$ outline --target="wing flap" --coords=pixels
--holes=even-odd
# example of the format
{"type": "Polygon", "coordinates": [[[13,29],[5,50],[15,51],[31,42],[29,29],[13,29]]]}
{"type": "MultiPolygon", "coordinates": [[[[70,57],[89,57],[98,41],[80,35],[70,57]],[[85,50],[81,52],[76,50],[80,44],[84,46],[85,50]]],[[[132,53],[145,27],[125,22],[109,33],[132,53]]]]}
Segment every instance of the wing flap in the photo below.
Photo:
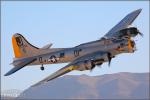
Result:
{"type": "Polygon", "coordinates": [[[48,44],[42,47],[41,49],[50,49],[53,44],[51,43],[49,44],[48,44]]]}

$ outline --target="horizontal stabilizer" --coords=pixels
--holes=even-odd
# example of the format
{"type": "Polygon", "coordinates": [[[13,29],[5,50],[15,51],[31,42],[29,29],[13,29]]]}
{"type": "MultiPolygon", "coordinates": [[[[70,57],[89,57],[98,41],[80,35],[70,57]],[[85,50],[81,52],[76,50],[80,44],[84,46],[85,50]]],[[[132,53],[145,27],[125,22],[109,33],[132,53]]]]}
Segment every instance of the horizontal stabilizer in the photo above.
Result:
{"type": "Polygon", "coordinates": [[[14,61],[13,65],[14,64],[17,62],[17,63],[14,68],[13,68],[3,76],[7,76],[12,74],[19,70],[25,66],[35,61],[37,59],[35,58],[25,58],[27,59],[17,60],[19,61],[14,61]]]}
{"type": "Polygon", "coordinates": [[[41,48],[42,49],[51,49],[49,48],[53,45],[52,44],[53,43],[48,44],[41,48]]]}

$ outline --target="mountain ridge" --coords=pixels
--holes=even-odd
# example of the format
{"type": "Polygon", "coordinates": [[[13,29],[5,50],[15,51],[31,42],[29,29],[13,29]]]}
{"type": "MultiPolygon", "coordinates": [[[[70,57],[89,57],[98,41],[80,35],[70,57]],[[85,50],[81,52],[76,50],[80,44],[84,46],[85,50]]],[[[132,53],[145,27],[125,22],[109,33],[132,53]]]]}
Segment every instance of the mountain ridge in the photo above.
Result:
{"type": "Polygon", "coordinates": [[[20,95],[18,98],[24,98],[43,99],[140,99],[148,99],[149,97],[149,72],[147,73],[135,73],[123,72],[119,72],[121,73],[107,74],[106,74],[98,76],[78,75],[77,76],[73,75],[66,75],[62,77],[60,77],[56,79],[40,85],[35,87],[31,87],[26,90],[22,93],[20,95]]]}

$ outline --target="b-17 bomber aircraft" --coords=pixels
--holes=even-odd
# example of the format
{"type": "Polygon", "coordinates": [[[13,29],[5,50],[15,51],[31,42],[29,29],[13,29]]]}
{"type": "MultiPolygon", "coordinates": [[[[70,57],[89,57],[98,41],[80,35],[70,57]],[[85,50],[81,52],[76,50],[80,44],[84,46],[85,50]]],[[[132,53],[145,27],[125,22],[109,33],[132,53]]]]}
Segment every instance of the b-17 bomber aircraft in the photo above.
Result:
{"type": "Polygon", "coordinates": [[[84,71],[85,70],[91,70],[97,66],[97,65],[101,65],[106,62],[108,62],[109,67],[110,65],[112,57],[113,58],[117,55],[123,53],[133,53],[136,49],[136,45],[134,40],[132,38],[138,35],[144,35],[135,27],[131,26],[131,25],[136,18],[140,13],[142,9],[138,9],[130,13],[126,16],[116,25],[109,31],[100,39],[95,41],[90,42],[81,44],[77,46],[69,48],[51,48],[52,44],[49,44],[41,48],[38,48],[30,44],[21,34],[17,33],[12,36],[12,41],[15,57],[12,64],[14,65],[13,69],[12,69],[4,75],[6,76],[11,75],[22,68],[26,66],[35,65],[41,65],[41,70],[44,70],[44,64],[48,64],[65,63],[70,62],[69,64],[62,68],[57,71],[51,75],[47,77],[33,86],[39,85],[39,84],[47,82],[58,77],[74,70],[84,71]]]}

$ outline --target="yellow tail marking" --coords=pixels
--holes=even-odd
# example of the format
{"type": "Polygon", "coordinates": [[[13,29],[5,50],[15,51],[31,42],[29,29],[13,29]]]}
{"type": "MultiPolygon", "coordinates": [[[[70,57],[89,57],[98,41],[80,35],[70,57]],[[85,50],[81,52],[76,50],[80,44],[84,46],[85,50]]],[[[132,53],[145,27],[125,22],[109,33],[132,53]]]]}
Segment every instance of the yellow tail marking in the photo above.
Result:
{"type": "Polygon", "coordinates": [[[15,57],[18,58],[22,57],[22,55],[16,41],[15,37],[13,35],[12,40],[12,42],[14,51],[15,57]]]}

